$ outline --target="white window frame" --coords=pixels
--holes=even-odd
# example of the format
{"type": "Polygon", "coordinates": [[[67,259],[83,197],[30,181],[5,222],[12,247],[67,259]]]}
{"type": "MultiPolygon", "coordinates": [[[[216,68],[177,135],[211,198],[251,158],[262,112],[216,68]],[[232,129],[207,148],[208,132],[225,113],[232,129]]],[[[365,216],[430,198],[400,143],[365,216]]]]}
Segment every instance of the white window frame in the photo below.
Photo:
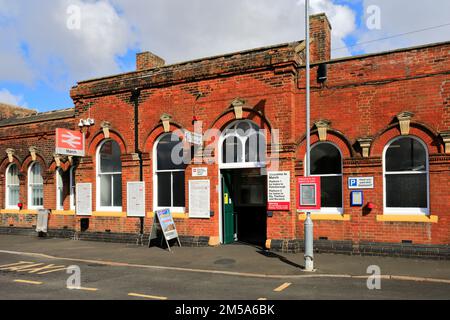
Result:
{"type": "Polygon", "coordinates": [[[76,186],[74,172],[75,174],[75,167],[71,166],[69,174],[70,174],[70,192],[69,190],[70,196],[70,210],[75,210],[76,208],[76,202],[75,198],[76,186]]]}
{"type": "MultiPolygon", "coordinates": [[[[344,213],[344,189],[343,160],[343,156],[342,152],[338,146],[334,143],[329,141],[324,141],[322,142],[318,142],[311,146],[311,152],[312,152],[314,148],[322,144],[329,144],[333,146],[339,151],[341,158],[341,174],[333,174],[315,175],[311,174],[312,177],[341,177],[341,187],[342,203],[342,207],[321,207],[320,211],[315,212],[313,213],[324,214],[338,214],[343,215],[344,213]]],[[[304,173],[306,177],[306,166],[304,166],[304,173]]],[[[306,162],[306,154],[305,156],[305,164],[306,162]]]]}
{"type": "MultiPolygon", "coordinates": [[[[248,136],[242,137],[236,132],[226,132],[238,124],[243,123],[249,123],[250,126],[255,126],[262,130],[257,124],[252,121],[244,119],[246,120],[239,120],[235,121],[228,126],[224,131],[225,134],[222,134],[219,140],[218,149],[218,158],[220,166],[220,169],[234,169],[257,168],[265,168],[267,164],[266,161],[256,162],[245,162],[246,148],[246,143],[249,138],[248,136]],[[237,138],[240,142],[242,146],[242,152],[241,157],[243,161],[235,163],[225,163],[223,160],[223,145],[227,139],[232,137],[237,138]]],[[[267,137],[264,135],[266,147],[267,149],[267,137]]],[[[264,155],[266,160],[267,154],[264,155]]],[[[263,134],[260,130],[259,134],[263,134]]]]}
{"type": "Polygon", "coordinates": [[[63,201],[60,196],[64,196],[64,187],[63,172],[61,168],[57,168],[56,171],[56,210],[64,210],[64,202],[61,206],[61,200],[63,201]],[[61,182],[61,186],[60,184],[61,182]]]}
{"type": "Polygon", "coordinates": [[[421,215],[430,216],[430,184],[429,177],[430,177],[429,170],[429,153],[428,148],[424,142],[420,138],[413,136],[409,135],[407,136],[399,136],[395,138],[388,142],[383,151],[383,211],[384,215],[421,215]],[[412,207],[398,208],[393,208],[387,207],[387,196],[386,185],[387,187],[386,178],[387,175],[422,174],[426,174],[427,188],[427,208],[416,208],[412,207]],[[396,141],[403,138],[409,138],[413,139],[417,141],[421,144],[425,151],[426,157],[426,171],[409,171],[391,172],[387,173],[386,168],[386,155],[387,151],[392,144],[396,141]]]}
{"type": "MultiPolygon", "coordinates": [[[[179,169],[173,170],[158,170],[158,162],[157,149],[158,145],[163,138],[169,135],[174,134],[170,132],[161,135],[155,142],[153,148],[153,188],[154,192],[153,201],[153,205],[154,211],[168,209],[170,209],[172,213],[186,213],[186,207],[162,207],[158,206],[158,174],[161,173],[185,172],[186,170],[179,169]]],[[[173,205],[173,175],[171,175],[171,202],[173,205]]],[[[185,188],[185,192],[184,196],[186,196],[186,186],[185,188]]]]}
{"type": "MultiPolygon", "coordinates": [[[[34,210],[42,209],[44,208],[44,204],[42,206],[36,206],[32,205],[33,194],[32,193],[32,186],[34,185],[32,182],[31,175],[32,169],[35,165],[39,165],[41,169],[41,176],[43,180],[42,171],[42,166],[39,162],[35,161],[33,162],[32,162],[28,169],[28,208],[34,210]]],[[[42,183],[43,195],[43,203],[44,203],[45,197],[44,183],[42,183]]],[[[35,185],[39,185],[41,184],[37,184],[35,185]]]]}
{"type": "Polygon", "coordinates": [[[11,205],[9,204],[10,196],[10,187],[14,186],[19,187],[19,203],[20,201],[20,181],[19,179],[19,184],[15,185],[11,184],[8,184],[8,176],[9,172],[14,165],[17,169],[17,170],[19,174],[19,167],[14,163],[13,163],[9,165],[6,170],[5,181],[5,208],[8,209],[17,209],[17,204],[15,205],[11,205]]]}
{"type": "MultiPolygon", "coordinates": [[[[113,141],[117,143],[114,139],[104,139],[98,147],[96,153],[96,207],[96,211],[103,212],[123,212],[123,206],[101,206],[101,175],[112,175],[112,176],[120,174],[121,178],[123,178],[122,172],[116,172],[102,173],[100,172],[101,166],[100,152],[104,144],[109,141],[113,141]]],[[[111,183],[111,199],[114,199],[114,183],[111,183]]],[[[123,203],[123,195],[122,197],[122,205],[123,203]]],[[[122,189],[122,196],[123,194],[123,187],[122,189]]]]}

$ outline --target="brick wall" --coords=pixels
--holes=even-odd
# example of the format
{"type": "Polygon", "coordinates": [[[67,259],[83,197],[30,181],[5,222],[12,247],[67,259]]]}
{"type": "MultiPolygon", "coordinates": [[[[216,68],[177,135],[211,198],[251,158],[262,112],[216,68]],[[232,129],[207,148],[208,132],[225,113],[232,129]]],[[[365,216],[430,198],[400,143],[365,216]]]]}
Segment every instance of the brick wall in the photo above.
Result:
{"type": "MultiPolygon", "coordinates": [[[[143,177],[146,187],[146,212],[154,211],[154,159],[153,150],[155,142],[164,132],[161,116],[170,115],[170,131],[185,129],[192,131],[194,117],[203,123],[203,129],[223,129],[236,119],[232,103],[237,98],[244,99],[243,118],[252,120],[262,128],[268,129],[269,141],[279,132],[279,151],[269,155],[279,159],[279,170],[291,171],[291,211],[275,212],[268,220],[267,237],[273,241],[303,239],[303,223],[296,210],[296,177],[303,174],[303,161],[305,153],[305,108],[304,71],[301,52],[297,52],[300,42],[253,50],[153,69],[148,69],[101,79],[81,82],[70,92],[75,104],[75,118],[55,120],[4,128],[0,127],[0,152],[4,158],[1,168],[0,201],[4,204],[4,171],[7,165],[6,149],[16,146],[17,160],[25,174],[29,161],[29,146],[37,146],[40,159],[49,173],[45,189],[45,206],[55,208],[54,164],[52,158],[54,143],[54,129],[61,126],[76,128],[80,119],[92,118],[97,121],[86,134],[87,154],[77,165],[76,181],[93,183],[93,209],[96,214],[89,219],[89,233],[136,234],[140,231],[140,219],[126,217],[126,182],[139,180],[139,161],[135,151],[143,152],[143,177]],[[102,126],[106,121],[110,125],[110,137],[119,144],[122,154],[122,213],[97,215],[96,202],[96,151],[105,138],[102,126]],[[133,91],[136,87],[140,89],[139,104],[138,150],[135,150],[134,113],[133,91]]],[[[450,177],[450,157],[444,154],[444,145],[439,133],[450,130],[450,113],[448,109],[450,44],[446,43],[376,55],[328,61],[328,81],[323,84],[316,83],[317,64],[312,67],[312,121],[328,120],[330,124],[327,140],[335,144],[342,152],[344,173],[343,182],[344,214],[350,217],[349,221],[321,220],[315,222],[315,237],[338,241],[396,243],[406,239],[418,244],[446,245],[450,243],[450,196],[448,192],[450,177]],[[378,221],[377,216],[383,215],[383,179],[382,156],[385,145],[393,138],[401,135],[396,115],[404,111],[413,111],[410,134],[420,138],[427,145],[430,156],[430,214],[438,217],[438,223],[416,222],[394,222],[378,221]],[[347,188],[347,177],[356,176],[374,176],[376,189],[365,191],[365,199],[374,203],[376,207],[370,212],[349,205],[350,192],[347,188]],[[361,137],[371,138],[372,142],[368,158],[363,157],[358,141],[361,137]]],[[[215,163],[203,163],[201,167],[207,167],[211,184],[211,209],[215,214],[209,219],[188,219],[187,215],[177,215],[176,224],[181,236],[218,237],[220,221],[219,190],[219,166],[215,163]]],[[[319,15],[312,29],[315,37],[315,60],[329,59],[329,23],[319,15]]],[[[57,215],[51,220],[51,227],[80,231],[80,217],[57,215]]],[[[29,226],[33,224],[33,215],[14,216],[5,212],[2,216],[2,226],[29,226]]],[[[199,165],[189,164],[186,170],[186,208],[189,208],[188,181],[192,178],[192,168],[199,165]]],[[[146,234],[150,231],[152,219],[148,217],[144,220],[146,234]]],[[[26,197],[26,180],[23,176],[21,194],[26,197]]],[[[318,143],[317,129],[313,128],[312,143],[318,143]]],[[[213,161],[218,155],[217,150],[210,156],[213,161]]],[[[70,209],[66,198],[64,210],[70,209]]],[[[64,171],[71,167],[64,163],[64,171]]]]}

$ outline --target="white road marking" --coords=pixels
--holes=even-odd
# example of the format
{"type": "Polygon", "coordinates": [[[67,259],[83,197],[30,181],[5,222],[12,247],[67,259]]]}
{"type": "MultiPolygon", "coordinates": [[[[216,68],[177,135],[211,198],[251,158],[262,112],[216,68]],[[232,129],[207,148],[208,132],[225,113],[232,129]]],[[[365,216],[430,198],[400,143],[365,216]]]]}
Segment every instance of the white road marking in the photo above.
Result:
{"type": "Polygon", "coordinates": [[[291,286],[292,283],[285,283],[279,287],[273,290],[276,292],[281,292],[286,289],[290,286],[291,286]]]}
{"type": "Polygon", "coordinates": [[[27,280],[23,280],[17,279],[18,280],[14,280],[14,282],[19,283],[27,284],[40,285],[42,284],[42,282],[32,281],[27,280]]]}
{"type": "Polygon", "coordinates": [[[144,298],[156,300],[168,300],[168,298],[166,297],[156,296],[148,295],[133,293],[129,293],[128,296],[144,298]]]}
{"type": "Polygon", "coordinates": [[[99,290],[98,288],[93,288],[77,287],[67,287],[67,289],[71,290],[75,290],[88,291],[95,292],[99,290]]]}

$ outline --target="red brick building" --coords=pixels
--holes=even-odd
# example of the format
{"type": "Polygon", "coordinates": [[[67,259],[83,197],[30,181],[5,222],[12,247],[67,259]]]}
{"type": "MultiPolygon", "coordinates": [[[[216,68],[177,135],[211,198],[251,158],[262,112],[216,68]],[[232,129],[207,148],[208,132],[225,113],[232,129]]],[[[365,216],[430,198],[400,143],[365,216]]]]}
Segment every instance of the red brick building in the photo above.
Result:
{"type": "MultiPolygon", "coordinates": [[[[0,233],[32,233],[38,208],[53,208],[49,223],[50,235],[117,241],[136,241],[140,233],[149,234],[155,209],[171,208],[183,244],[212,245],[232,243],[236,240],[261,244],[271,249],[297,252],[302,250],[304,213],[297,210],[297,178],[304,175],[305,143],[305,91],[304,42],[295,42],[165,66],[164,60],[150,53],[138,54],[136,71],[108,77],[79,82],[71,91],[75,109],[0,120],[0,233]],[[267,170],[290,172],[290,205],[288,210],[267,211],[267,170]],[[55,128],[83,129],[86,139],[86,156],[81,158],[54,155],[55,128]],[[145,182],[145,217],[131,217],[127,203],[127,182],[145,182]],[[86,216],[76,215],[75,186],[80,183],[90,183],[92,187],[92,213],[86,216]],[[186,142],[186,132],[193,132],[201,124],[204,135],[202,149],[186,142]],[[194,199],[190,192],[196,180],[209,181],[209,194],[194,199]],[[207,214],[194,211],[201,205],[205,208],[205,200],[209,205],[207,214]],[[177,163],[170,154],[181,155],[187,162],[177,163]],[[93,125],[82,125],[86,119],[94,119],[93,125]],[[15,202],[24,203],[20,211],[15,202]]],[[[311,18],[312,28],[312,174],[322,177],[322,210],[313,214],[316,248],[322,251],[433,257],[450,257],[450,43],[441,43],[374,54],[330,60],[331,25],[323,14],[311,18]],[[368,178],[369,185],[354,188],[351,178],[368,178]],[[350,200],[353,191],[363,191],[352,195],[364,201],[352,207],[350,200]]]]}

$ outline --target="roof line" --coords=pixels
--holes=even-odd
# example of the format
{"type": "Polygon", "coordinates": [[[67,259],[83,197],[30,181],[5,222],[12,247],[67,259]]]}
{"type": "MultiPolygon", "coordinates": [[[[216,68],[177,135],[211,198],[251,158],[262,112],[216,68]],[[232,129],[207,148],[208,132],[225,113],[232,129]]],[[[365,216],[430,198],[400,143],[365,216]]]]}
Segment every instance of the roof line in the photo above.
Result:
{"type": "Polygon", "coordinates": [[[352,56],[337,58],[324,61],[315,62],[311,65],[317,65],[325,63],[337,63],[350,60],[361,59],[377,56],[385,55],[403,52],[411,51],[420,49],[436,47],[441,46],[450,45],[450,41],[445,41],[443,42],[439,42],[421,45],[401,48],[373,53],[363,54],[352,56]]]}
{"type": "Polygon", "coordinates": [[[156,68],[141,70],[136,70],[107,76],[89,79],[77,82],[77,84],[83,84],[116,77],[119,76],[124,76],[138,73],[147,72],[151,70],[158,70],[172,67],[176,66],[180,66],[188,64],[197,63],[209,60],[224,58],[236,55],[239,55],[262,51],[278,48],[286,47],[299,44],[305,41],[303,40],[299,40],[297,41],[287,42],[279,44],[267,46],[260,47],[222,54],[204,57],[186,61],[164,65],[164,66],[156,68]]]}

